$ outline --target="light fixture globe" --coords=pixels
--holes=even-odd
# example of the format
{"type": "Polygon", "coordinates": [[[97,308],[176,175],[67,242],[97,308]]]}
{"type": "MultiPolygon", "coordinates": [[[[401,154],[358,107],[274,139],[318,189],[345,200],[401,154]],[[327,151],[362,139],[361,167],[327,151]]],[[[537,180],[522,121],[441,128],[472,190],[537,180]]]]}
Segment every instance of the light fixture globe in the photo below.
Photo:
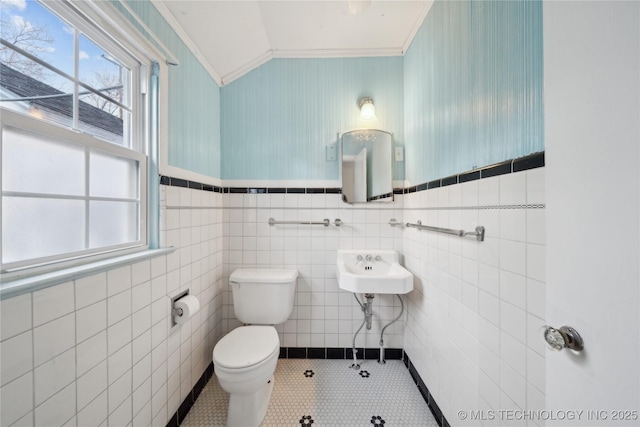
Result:
{"type": "Polygon", "coordinates": [[[361,99],[359,103],[360,107],[360,119],[366,121],[378,120],[377,119],[375,111],[375,108],[373,104],[373,100],[369,97],[366,97],[361,99]]]}

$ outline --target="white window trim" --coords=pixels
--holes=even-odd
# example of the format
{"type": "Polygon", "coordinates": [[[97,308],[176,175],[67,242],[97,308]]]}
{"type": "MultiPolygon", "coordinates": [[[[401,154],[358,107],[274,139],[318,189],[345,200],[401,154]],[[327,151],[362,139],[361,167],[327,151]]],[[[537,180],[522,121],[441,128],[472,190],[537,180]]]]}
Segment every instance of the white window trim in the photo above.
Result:
{"type": "Polygon", "coordinates": [[[19,278],[9,281],[3,281],[0,288],[0,300],[9,298],[48,287],[78,279],[142,261],[173,253],[176,249],[172,247],[168,248],[152,249],[129,254],[122,254],[119,256],[97,261],[79,266],[67,268],[24,278],[19,278]]]}
{"type": "MultiPolygon", "coordinates": [[[[84,250],[59,255],[9,263],[3,265],[2,279],[8,279],[21,274],[34,274],[80,263],[91,257],[101,256],[118,251],[130,249],[137,250],[148,247],[147,242],[147,220],[148,216],[147,199],[148,188],[147,156],[143,153],[103,141],[90,135],[63,128],[53,124],[5,109],[0,109],[2,116],[2,127],[10,127],[36,134],[40,134],[52,139],[70,143],[74,143],[88,150],[98,151],[133,160],[138,162],[139,198],[128,200],[139,204],[140,208],[139,217],[139,236],[137,241],[124,244],[84,250]]],[[[76,197],[61,195],[17,192],[8,196],[73,199],[88,201],[100,199],[88,196],[88,188],[86,195],[76,197]]],[[[85,165],[86,169],[91,166],[85,165]]]]}
{"type": "MultiPolygon", "coordinates": [[[[0,299],[3,299],[73,280],[121,266],[171,253],[175,248],[150,249],[146,243],[143,247],[119,251],[116,257],[112,252],[93,256],[91,261],[78,262],[78,260],[71,260],[41,269],[35,268],[25,272],[20,272],[0,274],[0,299]]],[[[160,72],[158,100],[168,99],[168,65],[164,54],[140,34],[137,29],[108,2],[92,2],[84,0],[61,0],[66,4],[73,7],[104,32],[111,35],[120,46],[135,57],[147,59],[142,66],[149,66],[153,61],[158,63],[160,72]]],[[[159,121],[158,142],[160,147],[167,147],[168,129],[168,106],[166,102],[159,102],[159,121]]],[[[160,206],[150,206],[146,203],[147,211],[141,217],[141,222],[144,221],[144,231],[147,232],[149,215],[158,214],[160,206]]],[[[145,162],[144,178],[146,191],[139,196],[147,198],[149,191],[148,184],[150,183],[145,162]]],[[[150,238],[147,235],[144,241],[148,242],[150,238]]],[[[164,156],[161,148],[159,156],[164,156]]],[[[158,229],[150,233],[159,233],[158,229]]],[[[148,123],[147,116],[144,121],[148,123]]]]}

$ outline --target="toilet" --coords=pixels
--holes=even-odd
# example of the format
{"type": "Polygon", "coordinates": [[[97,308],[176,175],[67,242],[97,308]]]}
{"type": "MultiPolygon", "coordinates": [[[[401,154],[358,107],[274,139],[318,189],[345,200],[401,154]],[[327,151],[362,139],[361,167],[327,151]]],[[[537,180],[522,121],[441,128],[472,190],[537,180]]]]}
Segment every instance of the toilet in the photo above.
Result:
{"type": "Polygon", "coordinates": [[[216,344],[213,351],[214,371],[222,388],[230,394],[227,422],[227,426],[258,427],[266,414],[274,382],[273,376],[279,355],[280,345],[278,334],[274,326],[287,320],[293,309],[295,290],[298,274],[297,270],[273,269],[237,269],[229,276],[229,283],[232,289],[234,311],[237,319],[246,324],[231,331],[216,344]]]}

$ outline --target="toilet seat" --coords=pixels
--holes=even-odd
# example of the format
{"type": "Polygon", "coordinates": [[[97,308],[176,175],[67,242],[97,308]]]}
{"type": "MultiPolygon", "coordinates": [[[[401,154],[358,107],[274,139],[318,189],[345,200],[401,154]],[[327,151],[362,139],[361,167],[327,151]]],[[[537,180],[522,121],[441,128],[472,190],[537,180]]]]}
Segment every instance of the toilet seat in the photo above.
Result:
{"type": "Polygon", "coordinates": [[[273,326],[251,325],[236,328],[223,337],[216,345],[213,352],[213,358],[214,364],[227,370],[244,370],[255,367],[268,360],[273,357],[274,353],[279,352],[279,338],[276,330],[273,326]]]}

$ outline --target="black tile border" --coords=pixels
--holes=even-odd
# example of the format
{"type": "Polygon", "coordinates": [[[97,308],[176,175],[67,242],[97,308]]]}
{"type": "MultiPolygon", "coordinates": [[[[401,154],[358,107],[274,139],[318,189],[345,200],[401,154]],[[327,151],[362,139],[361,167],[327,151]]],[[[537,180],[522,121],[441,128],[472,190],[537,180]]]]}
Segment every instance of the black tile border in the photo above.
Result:
{"type": "Polygon", "coordinates": [[[219,193],[224,192],[222,187],[205,184],[193,181],[186,180],[178,178],[173,178],[168,176],[164,176],[160,175],[160,185],[164,185],[169,186],[186,188],[219,193]]]}
{"type": "MultiPolygon", "coordinates": [[[[280,359],[341,359],[348,360],[353,359],[353,352],[352,348],[327,348],[305,347],[280,347],[280,359]]],[[[380,349],[376,348],[357,348],[357,359],[375,360],[379,359],[380,349]]],[[[397,348],[385,348],[385,360],[402,360],[403,356],[403,349],[397,348]]]]}
{"type": "MultiPolygon", "coordinates": [[[[507,174],[524,171],[545,166],[545,152],[543,151],[526,156],[498,163],[484,167],[405,188],[394,188],[392,192],[381,197],[389,197],[393,194],[408,194],[472,181],[507,174]]],[[[187,180],[165,176],[160,176],[160,185],[180,187],[229,194],[342,194],[342,188],[310,188],[298,187],[290,188],[278,187],[274,188],[254,187],[219,187],[187,180]]]]}
{"type": "Polygon", "coordinates": [[[402,359],[407,368],[419,391],[433,415],[436,421],[440,427],[449,427],[450,425],[444,416],[444,415],[437,404],[434,398],[430,393],[426,385],[412,363],[408,355],[405,352],[402,359]]]}
{"type": "Polygon", "coordinates": [[[498,163],[484,167],[420,184],[404,189],[394,189],[394,194],[404,194],[463,183],[486,178],[528,170],[545,166],[545,152],[534,153],[530,155],[498,163]]]}
{"type": "MultiPolygon", "coordinates": [[[[440,427],[449,427],[449,424],[436,402],[406,353],[401,348],[385,348],[385,360],[402,360],[409,372],[420,393],[434,416],[440,427]]],[[[341,359],[348,360],[353,358],[353,348],[328,348],[306,347],[281,347],[279,359],[341,359]]],[[[189,411],[214,373],[214,365],[211,361],[205,371],[168,422],[166,427],[178,427],[185,419],[189,411]]],[[[380,348],[357,348],[358,359],[374,360],[379,358],[380,348]]]]}
{"type": "Polygon", "coordinates": [[[205,371],[201,376],[192,389],[168,422],[166,427],[177,427],[183,423],[188,413],[204,388],[213,375],[214,371],[213,362],[210,362],[205,371]]]}

